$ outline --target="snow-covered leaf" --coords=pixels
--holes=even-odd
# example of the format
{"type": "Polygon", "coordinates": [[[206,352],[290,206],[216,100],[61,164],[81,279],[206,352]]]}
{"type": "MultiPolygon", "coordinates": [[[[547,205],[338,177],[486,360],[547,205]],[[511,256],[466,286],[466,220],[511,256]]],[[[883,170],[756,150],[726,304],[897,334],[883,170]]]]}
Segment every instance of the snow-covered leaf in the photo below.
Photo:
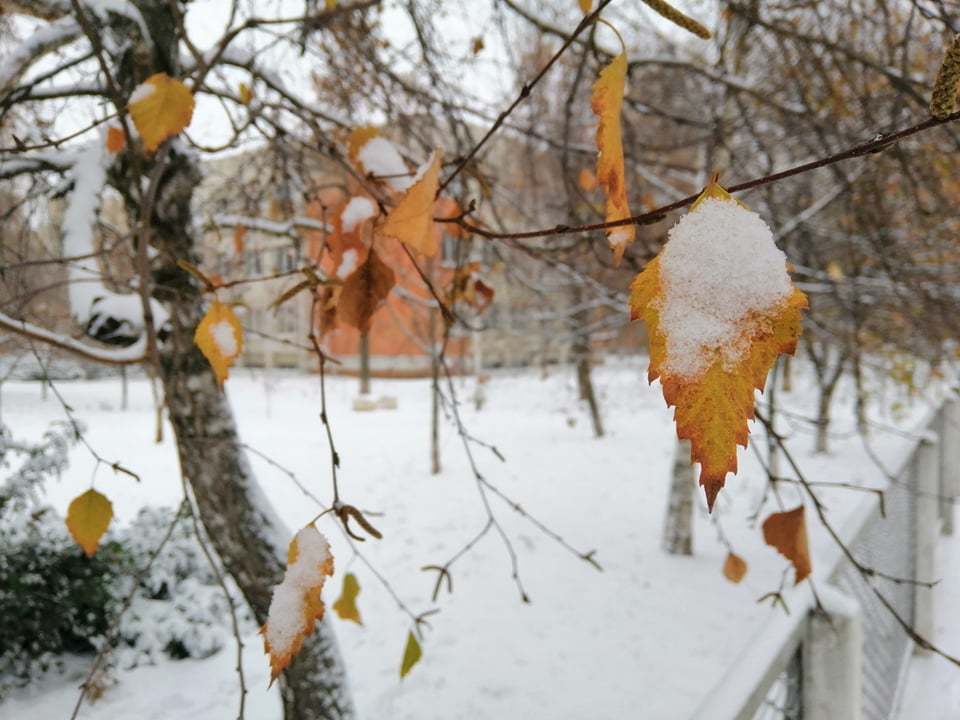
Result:
{"type": "Polygon", "coordinates": [[[68,507],[66,525],[71,535],[89,558],[96,553],[100,540],[105,533],[113,516],[112,504],[106,497],[94,489],[90,489],[73,500],[68,507]]]}
{"type": "Polygon", "coordinates": [[[758,215],[743,207],[713,180],[692,208],[670,231],[666,246],[633,281],[630,294],[631,318],[644,320],[650,339],[649,381],[660,379],[667,404],[674,406],[678,437],[691,440],[693,460],[701,465],[700,478],[710,509],[729,472],[737,471],[736,445],[747,445],[748,421],[754,417],[754,390],[763,388],[768,371],[780,353],[793,353],[801,330],[801,310],[807,306],[806,296],[790,283],[784,254],[775,246],[770,229],[758,215]]]}
{"type": "Polygon", "coordinates": [[[192,94],[183,83],[170,77],[165,73],[156,73],[148,78],[134,90],[128,102],[128,110],[143,141],[145,149],[150,153],[155,152],[159,145],[168,138],[178,134],[190,124],[195,103],[192,94]]]}
{"type": "Polygon", "coordinates": [[[324,609],[321,593],[326,577],[334,573],[334,560],[327,540],[311,523],[298,532],[289,545],[286,570],[282,582],[274,588],[266,622],[260,631],[264,638],[265,653],[269,655],[271,668],[271,683],[286,668],[300,649],[305,638],[314,630],[316,621],[322,618],[324,609]]]}
{"type": "Polygon", "coordinates": [[[210,363],[221,386],[227,378],[230,368],[243,349],[243,333],[239,321],[231,308],[218,300],[214,300],[195,331],[194,341],[210,363]]]}

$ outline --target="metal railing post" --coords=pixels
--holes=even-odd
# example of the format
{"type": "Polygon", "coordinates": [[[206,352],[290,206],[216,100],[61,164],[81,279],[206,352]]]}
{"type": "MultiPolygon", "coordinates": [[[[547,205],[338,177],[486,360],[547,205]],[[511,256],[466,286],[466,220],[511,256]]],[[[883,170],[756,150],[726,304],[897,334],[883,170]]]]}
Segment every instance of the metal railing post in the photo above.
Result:
{"type": "Polygon", "coordinates": [[[802,683],[802,720],[862,720],[863,646],[863,617],[861,607],[855,599],[831,586],[821,588],[820,598],[827,615],[815,612],[810,614],[802,647],[803,676],[802,683]]]}
{"type": "MultiPolygon", "coordinates": [[[[940,532],[939,493],[940,452],[936,442],[924,438],[916,447],[913,469],[916,498],[915,537],[915,580],[926,582],[935,580],[936,565],[935,561],[940,532]]],[[[913,627],[922,637],[932,638],[934,629],[933,608],[934,597],[933,588],[914,585],[914,612],[913,627]]]]}

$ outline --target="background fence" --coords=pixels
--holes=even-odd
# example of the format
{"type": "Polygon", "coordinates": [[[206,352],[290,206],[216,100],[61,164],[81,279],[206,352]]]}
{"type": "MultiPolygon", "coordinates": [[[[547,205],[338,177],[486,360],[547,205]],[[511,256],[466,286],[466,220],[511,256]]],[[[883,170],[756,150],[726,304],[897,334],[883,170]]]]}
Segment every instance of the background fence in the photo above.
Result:
{"type": "MultiPolygon", "coordinates": [[[[722,681],[697,713],[698,720],[731,718],[737,720],[888,720],[896,716],[914,643],[869,585],[874,582],[900,616],[926,638],[933,634],[932,590],[912,583],[896,583],[875,577],[871,582],[840,552],[826,573],[827,587],[818,587],[831,618],[828,622],[808,612],[789,617],[774,617],[754,639],[752,646],[731,673],[752,672],[757,678],[749,689],[726,690],[722,681]]],[[[895,577],[926,581],[935,579],[935,555],[940,533],[953,533],[953,508],[960,491],[960,404],[950,399],[931,417],[926,435],[917,439],[906,463],[892,475],[881,502],[874,496],[865,498],[842,535],[857,561],[895,577]]]]}

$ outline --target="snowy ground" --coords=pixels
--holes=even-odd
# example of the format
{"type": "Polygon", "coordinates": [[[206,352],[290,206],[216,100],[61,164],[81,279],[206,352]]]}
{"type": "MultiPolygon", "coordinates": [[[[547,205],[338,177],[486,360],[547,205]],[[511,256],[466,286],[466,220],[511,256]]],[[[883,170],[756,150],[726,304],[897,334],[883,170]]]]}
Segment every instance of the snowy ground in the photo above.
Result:
{"type": "MultiPolygon", "coordinates": [[[[757,520],[749,523],[762,498],[763,475],[753,453],[741,453],[743,468],[720,495],[716,512],[726,536],[751,568],[741,585],[730,585],[720,574],[726,551],[702,509],[698,514],[693,558],[665,556],[659,542],[674,444],[673,427],[658,387],[647,387],[644,362],[599,368],[597,378],[608,436],[594,440],[569,370],[557,369],[544,381],[535,373],[495,374],[486,387],[487,405],[479,413],[465,402],[463,416],[472,435],[498,446],[506,462],[479,448],[476,454],[486,477],[579,550],[596,549],[602,573],[570,554],[500,502],[494,508],[518,550],[520,575],[532,604],[521,603],[502,542],[493,533],[454,566],[454,595],[441,595],[420,663],[402,683],[397,672],[410,622],[325,518],[319,525],[333,543],[338,572],[324,593],[329,605],[347,568],[359,577],[363,628],[334,619],[361,718],[461,718],[614,718],[639,712],[650,720],[690,717],[774,610],[756,599],[779,586],[786,562],[762,543],[757,520]]],[[[375,381],[375,393],[397,396],[399,410],[357,414],[350,409],[357,381],[333,378],[329,384],[330,417],[342,461],[342,488],[348,502],[385,513],[376,522],[385,539],[364,544],[365,554],[416,612],[429,608],[433,577],[420,566],[443,563],[480,529],[485,519],[460,443],[448,424],[442,432],[443,473],[430,476],[428,449],[429,390],[426,381],[375,381]]],[[[139,472],[142,484],[101,469],[95,485],[112,499],[119,523],[129,521],[143,504],[177,505],[181,499],[176,457],[169,432],[163,445],[152,444],[152,407],[146,383],[132,382],[130,410],[121,413],[119,381],[60,382],[62,394],[89,428],[88,439],[98,452],[139,472]]],[[[227,384],[245,442],[288,466],[322,498],[329,498],[329,459],[318,416],[318,378],[240,370],[227,384]]],[[[221,719],[235,717],[236,680],[230,647],[208,660],[170,662],[121,674],[119,684],[79,715],[90,720],[221,719]]],[[[836,414],[834,448],[830,456],[811,455],[812,436],[803,422],[782,422],[798,458],[810,478],[878,484],[880,476],[854,435],[844,387],[836,414]]],[[[64,412],[53,397],[42,403],[37,383],[6,383],[3,388],[3,416],[18,437],[36,437],[64,412]]],[[[78,678],[72,675],[15,696],[0,708],[3,718],[67,718],[76,699],[78,678]]],[[[263,486],[293,533],[317,512],[287,477],[257,458],[251,459],[263,486]]],[[[280,717],[277,695],[267,688],[267,663],[257,637],[247,641],[248,719],[271,720],[280,717]]],[[[49,499],[59,510],[89,486],[93,464],[85,449],[76,448],[66,477],[49,487],[49,499]]],[[[908,434],[879,432],[875,446],[894,468],[912,445],[908,434]]],[[[876,408],[877,420],[911,430],[920,427],[929,407],[919,400],[896,416],[876,408]]],[[[823,494],[837,523],[869,494],[834,490],[823,494]]],[[[809,415],[813,397],[800,381],[796,393],[781,396],[794,412],[809,415]]],[[[815,567],[830,543],[817,528],[811,528],[815,567]]],[[[959,687],[955,678],[949,690],[938,689],[944,703],[956,717],[959,687]]],[[[946,646],[960,653],[960,624],[953,620],[946,646]]],[[[960,565],[953,560],[953,583],[944,590],[957,602],[960,565]]],[[[472,394],[472,379],[457,383],[464,400],[472,394]]],[[[787,508],[798,503],[789,491],[781,496],[787,508]]],[[[759,519],[778,509],[769,498],[759,519]]]]}

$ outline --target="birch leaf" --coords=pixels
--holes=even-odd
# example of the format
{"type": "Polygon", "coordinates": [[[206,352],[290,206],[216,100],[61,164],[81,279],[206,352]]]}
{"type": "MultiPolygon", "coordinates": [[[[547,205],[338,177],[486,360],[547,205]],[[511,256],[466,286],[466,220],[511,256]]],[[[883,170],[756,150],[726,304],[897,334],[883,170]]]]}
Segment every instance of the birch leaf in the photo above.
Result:
{"type": "Polygon", "coordinates": [[[384,223],[379,230],[380,235],[397,239],[428,257],[435,255],[440,247],[432,232],[434,202],[437,192],[442,154],[438,149],[416,175],[414,184],[408,189],[402,199],[389,213],[384,223]]]}
{"type": "Polygon", "coordinates": [[[66,520],[66,525],[71,535],[88,557],[92,557],[97,550],[100,540],[105,533],[113,516],[112,504],[106,497],[94,489],[90,489],[73,500],[69,505],[66,520]]]}
{"type": "Polygon", "coordinates": [[[183,131],[190,123],[195,104],[192,94],[183,83],[170,77],[165,73],[158,73],[151,76],[134,90],[128,102],[128,109],[148,153],[153,153],[163,141],[183,131]]]}
{"type": "Polygon", "coordinates": [[[194,341],[210,363],[221,387],[228,376],[230,368],[243,349],[243,333],[239,321],[231,308],[218,300],[214,300],[195,332],[194,341]]]}
{"type": "MultiPolygon", "coordinates": [[[[630,217],[626,189],[620,117],[623,99],[627,67],[626,54],[622,52],[603,70],[593,87],[591,105],[599,121],[596,139],[598,154],[596,177],[606,196],[606,223],[630,217]]],[[[614,263],[618,266],[626,248],[635,238],[635,227],[630,225],[608,229],[608,241],[614,254],[614,263]]]]}
{"type": "Polygon", "coordinates": [[[271,673],[271,684],[289,664],[300,649],[305,638],[314,631],[316,622],[323,617],[324,609],[321,593],[326,577],[333,575],[334,560],[327,540],[314,525],[310,524],[298,532],[289,545],[286,571],[280,584],[274,587],[266,622],[259,632],[263,635],[265,652],[270,657],[271,673]]]}
{"type": "Polygon", "coordinates": [[[805,509],[803,505],[789,511],[774,513],[765,520],[762,526],[764,541],[774,548],[791,562],[795,571],[795,585],[799,583],[810,574],[812,568],[805,519],[805,509]]]}
{"type": "Polygon", "coordinates": [[[414,633],[410,630],[407,640],[402,660],[400,671],[400,678],[404,678],[422,657],[422,649],[414,633]]]}
{"type": "Polygon", "coordinates": [[[242,104],[249,105],[253,99],[253,92],[248,84],[241,82],[239,85],[238,92],[239,98],[242,104]]]}
{"type": "Polygon", "coordinates": [[[739,556],[732,552],[729,552],[723,566],[723,574],[729,581],[735,584],[740,583],[747,573],[748,567],[746,562],[739,556]]]}
{"type": "Polygon", "coordinates": [[[593,0],[578,0],[579,7],[584,14],[586,14],[590,12],[592,8],[592,4],[593,0]]]}
{"type": "Polygon", "coordinates": [[[630,298],[631,318],[644,320],[650,340],[649,381],[660,379],[667,404],[674,407],[678,438],[691,440],[692,460],[701,464],[699,483],[704,487],[710,509],[729,472],[737,471],[737,445],[747,446],[748,421],[754,417],[754,393],[763,388],[767,374],[779,354],[794,352],[801,328],[801,310],[807,306],[806,295],[794,288],[787,273],[785,255],[774,245],[772,233],[760,217],[733,199],[713,180],[691,211],[670,230],[668,243],[632,282],[630,298]]]}
{"type": "Polygon", "coordinates": [[[359,625],[363,624],[356,602],[356,599],[360,591],[360,587],[355,575],[350,572],[344,575],[343,586],[340,597],[335,601],[332,607],[336,613],[341,619],[352,621],[359,625]]]}
{"type": "Polygon", "coordinates": [[[381,261],[375,250],[371,248],[365,261],[347,277],[343,284],[337,307],[337,318],[363,332],[368,330],[372,316],[384,302],[395,284],[395,275],[392,269],[381,261]]]}
{"type": "Polygon", "coordinates": [[[115,155],[125,147],[126,141],[123,130],[119,127],[112,125],[108,127],[106,135],[106,146],[108,153],[115,155]]]}

